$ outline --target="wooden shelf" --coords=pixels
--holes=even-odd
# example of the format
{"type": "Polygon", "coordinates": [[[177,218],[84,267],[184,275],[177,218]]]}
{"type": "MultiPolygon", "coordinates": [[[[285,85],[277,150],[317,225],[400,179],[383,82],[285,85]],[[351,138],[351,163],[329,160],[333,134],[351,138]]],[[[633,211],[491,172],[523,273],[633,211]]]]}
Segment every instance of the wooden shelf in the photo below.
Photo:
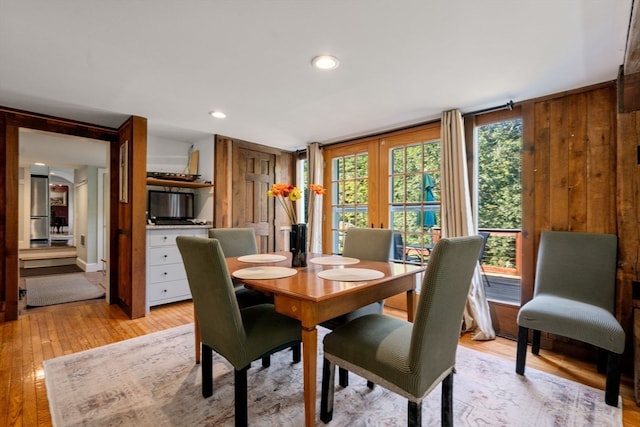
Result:
{"type": "Polygon", "coordinates": [[[189,182],[187,181],[180,181],[160,179],[155,178],[147,177],[147,185],[163,186],[168,187],[194,188],[213,187],[213,184],[209,183],[189,182]]]}

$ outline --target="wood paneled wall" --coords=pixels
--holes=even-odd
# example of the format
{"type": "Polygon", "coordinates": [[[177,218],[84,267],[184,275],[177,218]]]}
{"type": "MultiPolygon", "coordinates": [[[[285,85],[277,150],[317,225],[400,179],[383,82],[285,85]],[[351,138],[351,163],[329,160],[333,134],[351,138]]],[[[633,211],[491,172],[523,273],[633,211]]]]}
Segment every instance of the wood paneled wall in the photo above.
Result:
{"type": "MultiPolygon", "coordinates": [[[[638,202],[638,171],[636,150],[640,133],[640,122],[636,112],[630,118],[618,114],[617,82],[611,82],[530,102],[525,109],[525,134],[523,163],[525,190],[523,228],[530,231],[525,237],[534,250],[529,252],[531,266],[535,266],[535,259],[541,231],[548,230],[576,231],[617,234],[619,241],[616,315],[627,334],[627,359],[632,358],[633,316],[633,304],[631,296],[631,282],[638,279],[638,202]]],[[[542,342],[559,350],[571,350],[563,344],[568,340],[548,335],[542,342]]],[[[523,277],[523,303],[531,298],[532,286],[525,286],[523,277]]],[[[533,280],[529,273],[527,280],[533,280]]]]}

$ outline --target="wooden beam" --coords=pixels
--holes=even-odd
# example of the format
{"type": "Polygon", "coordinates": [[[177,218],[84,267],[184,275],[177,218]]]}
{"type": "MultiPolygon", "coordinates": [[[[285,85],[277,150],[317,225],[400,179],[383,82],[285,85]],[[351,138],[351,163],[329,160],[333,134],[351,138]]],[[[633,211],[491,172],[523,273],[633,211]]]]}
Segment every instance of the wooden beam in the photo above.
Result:
{"type": "Polygon", "coordinates": [[[630,20],[624,64],[624,74],[627,75],[634,74],[640,72],[640,5],[639,7],[640,2],[634,0],[630,20]]]}

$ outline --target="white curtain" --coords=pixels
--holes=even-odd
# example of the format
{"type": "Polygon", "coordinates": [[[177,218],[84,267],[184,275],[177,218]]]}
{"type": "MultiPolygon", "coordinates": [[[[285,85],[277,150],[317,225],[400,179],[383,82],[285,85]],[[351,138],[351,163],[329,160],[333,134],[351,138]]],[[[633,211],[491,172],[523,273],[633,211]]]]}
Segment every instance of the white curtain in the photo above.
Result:
{"type": "MultiPolygon", "coordinates": [[[[442,237],[458,237],[478,234],[472,212],[468,175],[463,121],[461,113],[457,110],[443,112],[441,126],[441,143],[442,165],[441,171],[442,215],[442,237]]],[[[474,340],[486,340],[495,339],[495,332],[492,325],[488,303],[485,295],[479,263],[475,271],[463,318],[463,330],[472,331],[474,340]]]]}
{"type": "MultiPolygon", "coordinates": [[[[312,207],[310,203],[307,219],[309,231],[308,242],[308,251],[315,253],[322,253],[322,208],[324,196],[317,197],[312,207]]],[[[323,184],[323,153],[319,143],[310,143],[307,148],[307,152],[309,179],[309,184],[323,184]]],[[[308,190],[309,197],[313,197],[311,190],[308,190]]]]}

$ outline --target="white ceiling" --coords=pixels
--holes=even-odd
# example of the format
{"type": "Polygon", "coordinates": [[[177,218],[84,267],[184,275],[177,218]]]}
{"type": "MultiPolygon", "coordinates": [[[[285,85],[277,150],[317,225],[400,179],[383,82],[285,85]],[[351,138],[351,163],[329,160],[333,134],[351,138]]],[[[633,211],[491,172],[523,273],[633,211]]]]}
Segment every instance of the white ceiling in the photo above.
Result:
{"type": "Polygon", "coordinates": [[[189,143],[215,133],[289,150],[304,148],[308,142],[331,142],[437,118],[443,110],[457,108],[465,112],[546,95],[615,79],[623,61],[632,0],[228,0],[138,0],[116,1],[92,0],[0,0],[0,105],[114,127],[118,127],[130,114],[148,118],[149,134],[189,143]],[[313,56],[328,53],[338,56],[342,65],[333,72],[315,70],[309,65],[313,56]],[[220,109],[228,115],[224,120],[210,118],[207,112],[220,109]]]}
{"type": "Polygon", "coordinates": [[[28,129],[20,129],[19,140],[19,157],[21,166],[27,166],[39,162],[51,166],[70,169],[79,169],[86,165],[100,167],[106,167],[109,156],[108,142],[28,129]]]}

